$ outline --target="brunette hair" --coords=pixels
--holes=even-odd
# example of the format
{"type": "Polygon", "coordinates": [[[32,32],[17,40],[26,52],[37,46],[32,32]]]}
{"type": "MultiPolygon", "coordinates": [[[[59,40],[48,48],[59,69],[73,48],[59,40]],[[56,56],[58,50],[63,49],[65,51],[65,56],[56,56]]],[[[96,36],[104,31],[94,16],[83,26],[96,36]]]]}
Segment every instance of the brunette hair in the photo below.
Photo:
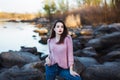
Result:
{"type": "Polygon", "coordinates": [[[54,29],[57,23],[59,22],[63,24],[64,30],[62,34],[61,35],[60,40],[56,43],[58,44],[63,43],[65,38],[68,34],[68,31],[65,24],[62,20],[56,20],[51,30],[50,39],[54,38],[56,35],[54,29]]]}

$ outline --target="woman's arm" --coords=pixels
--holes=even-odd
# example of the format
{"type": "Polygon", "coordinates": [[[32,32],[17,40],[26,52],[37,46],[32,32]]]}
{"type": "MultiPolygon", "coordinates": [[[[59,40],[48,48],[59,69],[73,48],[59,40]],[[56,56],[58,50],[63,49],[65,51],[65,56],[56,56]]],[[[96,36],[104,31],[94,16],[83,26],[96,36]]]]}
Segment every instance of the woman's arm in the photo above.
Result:
{"type": "Polygon", "coordinates": [[[51,54],[50,47],[50,39],[47,40],[47,41],[49,52],[48,57],[46,57],[45,62],[45,66],[47,63],[48,67],[51,63],[50,58],[50,52],[51,54]]]}
{"type": "Polygon", "coordinates": [[[70,74],[74,76],[78,75],[79,77],[79,74],[74,71],[73,68],[74,61],[73,50],[73,45],[71,36],[68,36],[67,44],[68,48],[68,65],[70,69],[70,74]]]}

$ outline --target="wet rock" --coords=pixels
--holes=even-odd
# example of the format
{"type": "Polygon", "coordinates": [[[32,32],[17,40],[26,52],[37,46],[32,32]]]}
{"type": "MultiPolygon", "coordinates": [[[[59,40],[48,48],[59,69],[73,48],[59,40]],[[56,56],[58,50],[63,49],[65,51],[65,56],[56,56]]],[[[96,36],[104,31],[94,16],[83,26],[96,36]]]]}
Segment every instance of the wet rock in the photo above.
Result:
{"type": "Polygon", "coordinates": [[[2,66],[7,67],[11,67],[15,65],[22,66],[27,63],[33,62],[40,61],[39,57],[32,54],[28,52],[20,52],[16,51],[14,52],[2,52],[0,55],[0,59],[1,57],[2,63],[1,61],[2,66]]]}
{"type": "Polygon", "coordinates": [[[91,46],[97,50],[97,51],[101,52],[102,50],[102,53],[106,53],[107,52],[103,51],[111,47],[112,46],[119,44],[120,44],[120,32],[114,32],[114,33],[102,36],[99,38],[89,40],[89,42],[85,45],[87,46],[91,46]]]}
{"type": "Polygon", "coordinates": [[[1,73],[0,74],[0,80],[44,80],[43,74],[38,70],[36,69],[20,69],[19,67],[15,66],[13,66],[13,67],[1,73]]]}
{"type": "Polygon", "coordinates": [[[80,43],[81,43],[83,48],[84,48],[87,42],[93,38],[93,36],[79,36],[78,38],[80,43]]]}
{"type": "Polygon", "coordinates": [[[93,65],[97,65],[100,64],[96,61],[97,60],[91,57],[77,57],[78,59],[84,66],[86,68],[93,65]]]}
{"type": "Polygon", "coordinates": [[[81,62],[79,59],[79,57],[74,57],[74,61],[75,61],[74,65],[74,69],[77,73],[81,75],[85,68],[85,67],[81,62]]]}
{"type": "Polygon", "coordinates": [[[73,40],[73,50],[75,51],[81,48],[82,47],[80,42],[77,38],[77,40],[73,40]]]}
{"type": "Polygon", "coordinates": [[[113,51],[107,54],[108,55],[103,56],[99,59],[101,63],[102,62],[111,61],[116,61],[114,60],[120,59],[120,51],[113,51]]]}
{"type": "Polygon", "coordinates": [[[120,67],[120,62],[107,62],[102,65],[94,65],[89,67],[83,72],[82,76],[84,79],[85,80],[92,80],[90,79],[95,80],[120,80],[120,69],[119,65],[120,67]]]}
{"type": "Polygon", "coordinates": [[[46,44],[47,44],[47,41],[48,37],[46,36],[41,36],[41,40],[39,40],[39,43],[46,44]]]}
{"type": "Polygon", "coordinates": [[[94,35],[97,37],[98,37],[102,36],[106,34],[110,34],[114,32],[120,32],[120,23],[116,23],[108,25],[103,25],[98,28],[94,31],[94,35]]]}
{"type": "Polygon", "coordinates": [[[97,57],[97,54],[94,48],[92,47],[87,47],[82,50],[82,55],[80,56],[92,57],[97,57]]]}
{"type": "Polygon", "coordinates": [[[80,50],[74,51],[74,56],[78,56],[78,57],[82,56],[82,50],[78,49],[80,50]]]}
{"type": "Polygon", "coordinates": [[[21,46],[21,50],[19,51],[24,52],[29,52],[33,54],[37,54],[37,48],[35,47],[29,47],[21,46]]]}
{"type": "Polygon", "coordinates": [[[45,64],[44,66],[45,62],[46,61],[37,61],[39,62],[35,62],[29,63],[24,65],[21,69],[37,69],[41,71],[43,74],[45,71],[45,64]]]}
{"type": "Polygon", "coordinates": [[[46,35],[48,32],[49,31],[45,28],[41,28],[33,31],[40,34],[38,35],[46,35]]]}

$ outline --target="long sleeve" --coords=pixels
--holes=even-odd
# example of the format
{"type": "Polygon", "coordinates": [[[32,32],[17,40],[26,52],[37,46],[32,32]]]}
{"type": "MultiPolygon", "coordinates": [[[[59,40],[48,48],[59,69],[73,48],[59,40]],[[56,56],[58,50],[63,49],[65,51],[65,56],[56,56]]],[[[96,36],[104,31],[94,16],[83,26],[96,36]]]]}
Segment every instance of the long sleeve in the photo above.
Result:
{"type": "Polygon", "coordinates": [[[67,41],[67,48],[68,60],[68,65],[69,67],[74,64],[73,49],[73,45],[71,36],[68,36],[67,41]]]}

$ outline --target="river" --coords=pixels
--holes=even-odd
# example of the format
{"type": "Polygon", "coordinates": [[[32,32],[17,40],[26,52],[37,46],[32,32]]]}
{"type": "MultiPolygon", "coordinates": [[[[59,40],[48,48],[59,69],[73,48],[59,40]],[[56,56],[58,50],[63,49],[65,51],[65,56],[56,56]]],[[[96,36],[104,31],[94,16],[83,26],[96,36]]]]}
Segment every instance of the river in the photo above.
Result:
{"type": "Polygon", "coordinates": [[[8,22],[0,22],[0,52],[5,52],[11,50],[15,51],[19,51],[21,48],[21,46],[30,47],[36,47],[39,52],[48,53],[47,45],[44,45],[38,42],[41,38],[40,37],[38,34],[38,33],[33,32],[33,30],[37,29],[34,24],[33,26],[32,24],[19,22],[20,23],[8,22]],[[36,37],[33,37],[34,36],[36,37]]]}

